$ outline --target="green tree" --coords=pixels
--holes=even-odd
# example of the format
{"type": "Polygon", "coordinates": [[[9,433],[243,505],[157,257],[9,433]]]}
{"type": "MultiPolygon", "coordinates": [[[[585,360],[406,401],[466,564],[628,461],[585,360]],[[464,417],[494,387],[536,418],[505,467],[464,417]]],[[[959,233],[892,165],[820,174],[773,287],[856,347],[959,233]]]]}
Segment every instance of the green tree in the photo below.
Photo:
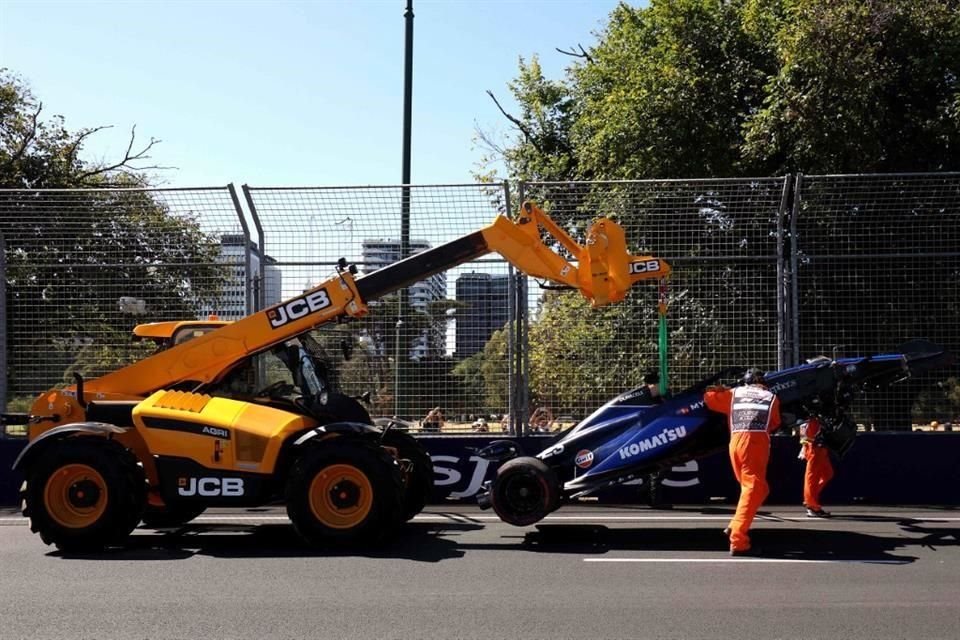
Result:
{"type": "Polygon", "coordinates": [[[762,102],[746,123],[745,164],[752,169],[766,173],[801,171],[805,173],[854,173],[944,170],[960,168],[960,5],[954,0],[907,1],[903,0],[835,0],[831,2],[800,0],[791,3],[775,37],[778,68],[766,84],[762,102]]]}
{"type": "Polygon", "coordinates": [[[45,192],[40,189],[146,185],[145,166],[137,167],[156,141],[135,152],[133,133],[125,156],[115,163],[90,163],[82,158],[83,143],[104,127],[69,132],[60,116],[43,119],[43,106],[21,79],[6,70],[0,71],[0,190],[0,227],[5,247],[9,378],[14,392],[34,393],[58,382],[67,370],[93,375],[115,368],[122,361],[142,355],[136,348],[122,353],[134,321],[196,318],[201,308],[214,306],[226,276],[226,266],[218,261],[220,241],[202,231],[197,218],[172,216],[166,206],[146,190],[88,190],[45,192]],[[117,301],[124,295],[146,301],[145,313],[134,319],[120,311],[117,301]]]}

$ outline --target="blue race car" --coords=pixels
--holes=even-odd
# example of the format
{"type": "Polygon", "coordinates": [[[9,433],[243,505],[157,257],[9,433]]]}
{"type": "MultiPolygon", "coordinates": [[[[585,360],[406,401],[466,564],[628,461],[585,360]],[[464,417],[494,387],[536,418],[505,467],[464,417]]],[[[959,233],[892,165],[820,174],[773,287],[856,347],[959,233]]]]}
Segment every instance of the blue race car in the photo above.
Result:
{"type": "MultiPolygon", "coordinates": [[[[520,527],[533,524],[572,499],[714,453],[728,446],[729,435],[724,416],[706,409],[702,394],[709,386],[740,375],[744,368],[729,368],[716,373],[687,389],[664,399],[654,397],[646,385],[617,396],[578,424],[559,434],[554,441],[534,457],[526,456],[515,441],[497,440],[477,452],[483,458],[501,463],[494,480],[487,482],[477,496],[481,508],[492,508],[503,521],[520,527]]],[[[841,456],[852,444],[858,428],[846,411],[851,403],[863,390],[889,385],[926,370],[950,364],[953,358],[938,346],[920,339],[903,345],[896,353],[834,359],[821,356],[801,365],[764,374],[767,383],[780,399],[783,422],[788,425],[815,415],[822,419],[824,444],[841,456]]]]}

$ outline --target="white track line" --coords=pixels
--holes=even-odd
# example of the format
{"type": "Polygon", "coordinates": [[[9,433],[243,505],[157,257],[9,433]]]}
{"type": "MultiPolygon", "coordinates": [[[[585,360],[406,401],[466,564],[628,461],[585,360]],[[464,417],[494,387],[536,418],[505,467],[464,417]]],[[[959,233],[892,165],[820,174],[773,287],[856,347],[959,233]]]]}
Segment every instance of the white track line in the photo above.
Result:
{"type": "MultiPolygon", "coordinates": [[[[729,521],[733,514],[725,515],[650,515],[558,515],[548,516],[541,522],[706,522],[729,521]]],[[[413,521],[428,522],[499,522],[497,515],[476,515],[452,512],[447,514],[438,514],[428,513],[415,516],[413,521]]],[[[254,522],[288,521],[287,515],[203,515],[194,520],[198,522],[245,521],[254,522]]],[[[884,513],[871,513],[869,514],[851,514],[851,518],[860,515],[878,519],[882,518],[928,522],[960,522],[960,517],[945,517],[910,514],[884,513]]],[[[756,521],[773,522],[805,522],[811,524],[826,524],[832,521],[845,522],[844,517],[818,519],[808,518],[802,515],[789,516],[763,515],[757,516],[756,521]]],[[[19,517],[0,517],[0,522],[27,524],[26,518],[19,517]]],[[[885,521],[876,520],[877,524],[885,521]]]]}
{"type": "Polygon", "coordinates": [[[755,558],[730,557],[726,558],[598,558],[584,558],[583,562],[604,563],[746,563],[769,564],[773,563],[782,564],[888,564],[897,565],[910,563],[910,560],[825,560],[803,559],[755,558]]]}

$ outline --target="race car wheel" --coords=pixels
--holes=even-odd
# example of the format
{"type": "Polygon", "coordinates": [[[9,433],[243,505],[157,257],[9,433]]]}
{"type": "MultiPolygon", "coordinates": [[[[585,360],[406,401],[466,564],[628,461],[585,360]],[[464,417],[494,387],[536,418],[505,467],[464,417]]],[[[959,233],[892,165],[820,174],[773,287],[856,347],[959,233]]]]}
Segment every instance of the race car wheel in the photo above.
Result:
{"type": "Polygon", "coordinates": [[[161,507],[157,507],[148,505],[142,517],[142,522],[145,527],[152,528],[165,528],[178,527],[188,523],[200,515],[206,510],[206,506],[180,505],[161,507]]]}
{"type": "Polygon", "coordinates": [[[420,443],[411,435],[395,429],[389,429],[382,440],[382,444],[386,447],[395,449],[397,453],[397,458],[400,465],[403,484],[402,507],[402,521],[408,521],[423,510],[432,491],[434,483],[433,465],[430,456],[420,443]]]}
{"type": "Polygon", "coordinates": [[[555,473],[541,460],[531,457],[519,457],[508,461],[499,468],[491,489],[491,503],[494,510],[503,521],[516,526],[527,526],[539,521],[559,506],[560,498],[560,485],[555,473]]]}
{"type": "Polygon", "coordinates": [[[68,551],[92,551],[123,542],[139,522],[146,503],[145,476],[134,455],[115,441],[97,437],[72,437],[51,443],[32,467],[26,470],[26,480],[21,490],[23,515],[30,518],[31,530],[39,534],[44,542],[68,551]]]}
{"type": "Polygon", "coordinates": [[[293,464],[286,489],[287,511],[297,533],[310,544],[354,545],[378,542],[396,526],[402,512],[402,482],[399,465],[388,452],[372,443],[339,438],[314,444],[293,464]]]}

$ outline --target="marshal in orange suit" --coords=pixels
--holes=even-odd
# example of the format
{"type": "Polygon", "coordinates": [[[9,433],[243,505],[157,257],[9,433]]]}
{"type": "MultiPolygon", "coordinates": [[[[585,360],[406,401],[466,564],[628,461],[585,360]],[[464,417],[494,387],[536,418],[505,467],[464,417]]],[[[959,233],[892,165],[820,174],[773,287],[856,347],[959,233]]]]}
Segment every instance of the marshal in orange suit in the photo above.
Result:
{"type": "Polygon", "coordinates": [[[708,409],[727,415],[731,435],[729,453],[734,475],[742,487],[735,514],[725,531],[729,537],[731,555],[747,554],[751,548],[748,532],[757,511],[769,494],[766,472],[770,454],[770,433],[779,428],[781,421],[778,399],[767,387],[760,369],[749,369],[744,376],[742,385],[732,389],[724,387],[713,387],[707,390],[704,397],[708,409]]]}

